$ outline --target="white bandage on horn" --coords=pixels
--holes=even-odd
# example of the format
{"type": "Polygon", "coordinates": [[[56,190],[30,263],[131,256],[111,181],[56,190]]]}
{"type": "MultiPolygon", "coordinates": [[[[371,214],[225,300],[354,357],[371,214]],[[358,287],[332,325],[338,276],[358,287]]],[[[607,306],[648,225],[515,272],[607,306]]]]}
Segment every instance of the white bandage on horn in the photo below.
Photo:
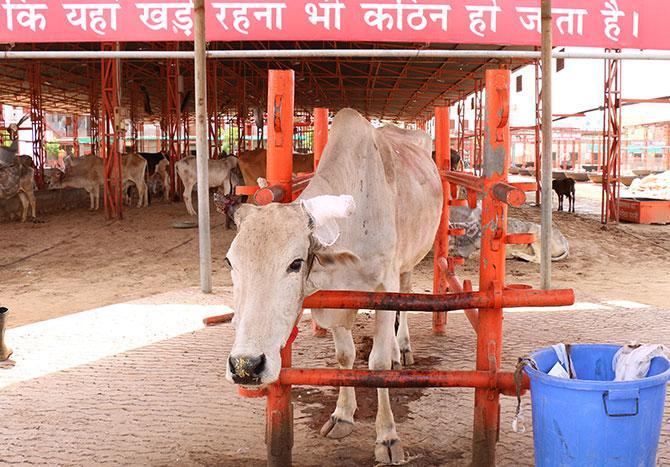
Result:
{"type": "Polygon", "coordinates": [[[339,237],[340,233],[340,229],[336,219],[341,219],[349,216],[355,211],[355,203],[353,197],[349,195],[342,195],[338,196],[328,195],[324,195],[301,201],[302,206],[315,222],[314,235],[318,242],[325,247],[333,245],[339,237]]]}

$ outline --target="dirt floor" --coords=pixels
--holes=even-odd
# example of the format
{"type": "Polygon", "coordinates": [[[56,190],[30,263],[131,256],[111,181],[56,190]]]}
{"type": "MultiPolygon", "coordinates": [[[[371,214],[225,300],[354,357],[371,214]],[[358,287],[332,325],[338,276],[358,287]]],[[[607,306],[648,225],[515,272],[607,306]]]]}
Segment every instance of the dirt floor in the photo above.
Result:
{"type": "MultiPolygon", "coordinates": [[[[44,216],[41,223],[0,223],[3,241],[0,247],[0,304],[13,310],[9,326],[17,326],[92,308],[198,285],[197,229],[173,229],[172,222],[189,219],[182,203],[167,204],[156,202],[146,209],[128,208],[123,221],[106,222],[102,213],[79,210],[44,216]]],[[[670,301],[670,227],[623,224],[604,229],[599,222],[599,207],[595,201],[600,193],[592,184],[578,184],[578,214],[554,213],[555,226],[570,240],[569,259],[553,264],[553,287],[573,287],[578,299],[633,300],[665,308],[670,301]]],[[[230,276],[222,261],[235,232],[225,230],[223,217],[212,209],[213,284],[218,288],[230,287],[230,276]]],[[[539,265],[517,261],[507,261],[508,283],[525,283],[539,287],[539,265]]],[[[416,291],[429,291],[432,283],[432,258],[428,257],[416,271],[414,282],[416,291]]],[[[527,206],[510,210],[510,215],[539,223],[539,208],[527,206]]],[[[472,257],[460,271],[462,278],[477,277],[478,259],[472,257]]]]}

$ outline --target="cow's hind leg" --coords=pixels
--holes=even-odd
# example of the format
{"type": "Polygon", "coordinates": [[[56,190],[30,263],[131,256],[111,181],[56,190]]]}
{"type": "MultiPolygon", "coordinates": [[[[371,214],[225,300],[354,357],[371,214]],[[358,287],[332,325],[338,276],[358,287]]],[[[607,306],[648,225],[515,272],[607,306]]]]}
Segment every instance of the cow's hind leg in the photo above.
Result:
{"type": "MultiPolygon", "coordinates": [[[[340,387],[337,405],[329,420],[324,424],[321,430],[321,434],[329,438],[337,439],[342,438],[348,435],[353,431],[354,425],[354,414],[357,408],[355,391],[353,387],[340,387]]],[[[355,348],[351,330],[343,327],[334,327],[332,331],[335,345],[336,357],[340,368],[345,369],[352,369],[355,357],[355,348]]]]}
{"type": "Polygon", "coordinates": [[[186,186],[185,184],[183,195],[185,205],[187,210],[190,215],[196,215],[196,212],[193,207],[192,200],[192,195],[193,185],[186,186]]]}
{"type": "Polygon", "coordinates": [[[29,203],[28,199],[26,195],[23,191],[19,191],[18,194],[19,200],[21,204],[22,211],[21,218],[21,222],[26,222],[29,207],[29,203]]]}
{"type": "Polygon", "coordinates": [[[33,220],[37,219],[36,218],[36,198],[34,193],[31,189],[31,191],[26,192],[26,196],[30,204],[31,211],[33,220]]]}
{"type": "MultiPolygon", "coordinates": [[[[404,461],[404,451],[398,436],[389,398],[389,388],[378,388],[378,408],[376,420],[376,429],[375,458],[378,463],[387,464],[397,464],[404,461]]],[[[399,359],[399,350],[394,330],[396,311],[382,311],[378,310],[375,314],[375,331],[373,347],[369,359],[369,369],[374,370],[388,370],[392,368],[393,362],[399,359]]],[[[395,287],[384,287],[385,291],[398,289],[396,282],[395,287]]]]}
{"type": "MultiPolygon", "coordinates": [[[[400,353],[401,362],[403,366],[409,366],[414,364],[414,360],[413,353],[411,348],[409,331],[407,319],[407,312],[399,312],[399,325],[397,331],[397,337],[400,353]]],[[[400,293],[411,293],[411,272],[410,272],[400,274],[400,293]]]]}

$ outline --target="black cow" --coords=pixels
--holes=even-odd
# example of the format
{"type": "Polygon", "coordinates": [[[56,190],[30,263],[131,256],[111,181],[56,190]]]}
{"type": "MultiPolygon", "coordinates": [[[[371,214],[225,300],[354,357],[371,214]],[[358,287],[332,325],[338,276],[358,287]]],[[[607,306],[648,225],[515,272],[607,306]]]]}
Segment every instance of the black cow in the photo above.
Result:
{"type": "Polygon", "coordinates": [[[563,201],[564,195],[568,197],[569,204],[569,208],[568,212],[575,213],[575,180],[570,178],[563,178],[565,179],[552,180],[552,186],[553,190],[557,193],[559,201],[558,211],[563,211],[563,201]]]}
{"type": "MultiPolygon", "coordinates": [[[[456,150],[452,149],[451,148],[450,153],[451,170],[457,170],[458,166],[461,161],[461,158],[459,154],[456,150]]],[[[432,158],[435,162],[436,160],[436,151],[432,151],[432,158]]]]}

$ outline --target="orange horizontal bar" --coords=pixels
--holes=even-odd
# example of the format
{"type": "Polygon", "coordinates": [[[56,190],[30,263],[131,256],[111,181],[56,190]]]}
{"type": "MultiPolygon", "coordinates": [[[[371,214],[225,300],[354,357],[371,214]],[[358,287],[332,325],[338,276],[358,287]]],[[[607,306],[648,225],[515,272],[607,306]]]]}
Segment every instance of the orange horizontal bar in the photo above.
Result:
{"type": "Polygon", "coordinates": [[[509,184],[525,192],[532,191],[536,191],[538,188],[538,184],[534,182],[510,182],[509,184]]]}
{"type": "Polygon", "coordinates": [[[532,244],[535,240],[535,235],[531,233],[515,233],[506,235],[505,239],[505,243],[510,244],[515,244],[519,245],[524,244],[532,244]]]}
{"type": "MultiPolygon", "coordinates": [[[[407,388],[414,387],[464,387],[497,389],[510,393],[515,389],[514,374],[510,372],[464,371],[405,370],[388,370],[384,371],[319,368],[312,369],[296,368],[282,368],[279,378],[279,383],[284,385],[339,386],[362,387],[407,388]]],[[[522,389],[530,388],[528,377],[524,375],[522,389]]]]}
{"type": "Polygon", "coordinates": [[[259,186],[244,186],[240,185],[235,188],[235,193],[238,195],[246,195],[251,196],[255,194],[259,189],[259,186]]]}
{"type": "MultiPolygon", "coordinates": [[[[351,291],[320,291],[306,298],[303,303],[303,308],[318,309],[330,308],[335,309],[363,309],[436,312],[474,308],[494,308],[494,300],[493,293],[484,291],[449,294],[419,294],[351,291]]],[[[502,290],[502,308],[522,307],[565,306],[574,304],[574,292],[570,289],[561,289],[557,290],[502,290]]]]}

